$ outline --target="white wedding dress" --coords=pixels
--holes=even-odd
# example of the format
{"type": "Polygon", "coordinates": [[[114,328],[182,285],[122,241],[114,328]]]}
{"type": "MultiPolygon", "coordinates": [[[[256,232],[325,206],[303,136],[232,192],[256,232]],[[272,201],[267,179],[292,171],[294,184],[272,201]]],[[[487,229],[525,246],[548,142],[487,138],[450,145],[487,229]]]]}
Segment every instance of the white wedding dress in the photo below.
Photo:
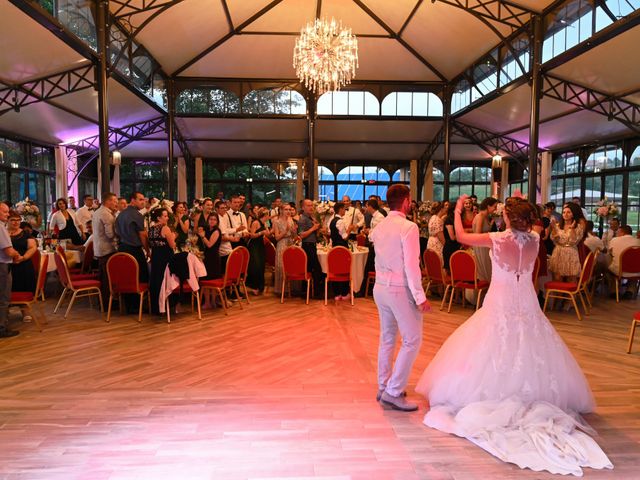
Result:
{"type": "Polygon", "coordinates": [[[590,388],[579,366],[558,334],[541,310],[532,281],[532,272],[538,254],[538,234],[508,231],[491,234],[492,279],[483,306],[448,338],[421,377],[415,390],[428,398],[430,409],[423,420],[427,426],[466,438],[500,459],[536,471],[546,470],[552,473],[582,475],[581,467],[614,468],[597,443],[586,433],[595,433],[577,414],[594,411],[595,404],[590,388]]]}

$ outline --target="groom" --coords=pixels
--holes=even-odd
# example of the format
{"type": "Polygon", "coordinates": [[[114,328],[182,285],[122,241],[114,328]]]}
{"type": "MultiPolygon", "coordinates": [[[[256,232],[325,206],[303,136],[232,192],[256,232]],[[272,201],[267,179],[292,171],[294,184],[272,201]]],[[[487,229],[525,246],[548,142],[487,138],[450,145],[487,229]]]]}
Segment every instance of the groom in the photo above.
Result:
{"type": "Polygon", "coordinates": [[[421,345],[423,324],[422,314],[429,311],[431,307],[424,293],[419,262],[420,256],[419,233],[417,225],[406,218],[411,209],[410,190],[406,185],[397,184],[391,186],[387,192],[387,201],[391,210],[370,234],[369,238],[375,245],[376,253],[375,260],[376,282],[374,288],[374,299],[378,309],[381,329],[378,357],[378,392],[377,399],[384,405],[400,411],[414,411],[418,409],[418,404],[407,402],[405,390],[410,372],[421,345]],[[393,357],[398,330],[402,338],[402,345],[393,366],[393,357]]]}

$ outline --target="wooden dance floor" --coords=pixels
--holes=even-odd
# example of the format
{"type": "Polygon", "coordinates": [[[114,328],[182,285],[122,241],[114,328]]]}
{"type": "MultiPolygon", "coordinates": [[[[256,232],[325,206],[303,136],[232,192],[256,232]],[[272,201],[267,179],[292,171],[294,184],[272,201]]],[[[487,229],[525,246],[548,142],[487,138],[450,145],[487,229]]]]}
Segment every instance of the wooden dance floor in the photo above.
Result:
{"type": "MultiPolygon", "coordinates": [[[[421,411],[410,414],[384,410],[374,401],[378,326],[376,309],[372,299],[357,299],[353,308],[346,301],[324,307],[319,300],[306,307],[302,299],[290,299],[283,305],[270,296],[255,298],[242,311],[235,305],[227,318],[219,309],[205,311],[202,322],[190,313],[173,316],[171,324],[156,322],[146,315],[141,325],[134,316],[115,315],[109,325],[82,300],[67,318],[52,314],[53,300],[47,301],[48,324],[42,334],[31,324],[12,323],[22,335],[0,341],[0,477],[11,479],[271,479],[275,478],[354,479],[545,479],[557,476],[524,470],[501,462],[468,441],[432,430],[421,424],[427,403],[421,398],[421,411]]],[[[584,471],[588,479],[640,479],[640,331],[634,354],[626,355],[627,335],[633,311],[640,308],[640,301],[620,303],[598,299],[593,314],[580,323],[572,313],[553,312],[550,317],[588,377],[598,403],[597,413],[586,418],[599,434],[597,440],[616,467],[613,471],[584,471]]],[[[447,336],[472,313],[458,306],[449,314],[437,312],[425,316],[424,344],[410,380],[410,398],[418,377],[447,336]]]]}

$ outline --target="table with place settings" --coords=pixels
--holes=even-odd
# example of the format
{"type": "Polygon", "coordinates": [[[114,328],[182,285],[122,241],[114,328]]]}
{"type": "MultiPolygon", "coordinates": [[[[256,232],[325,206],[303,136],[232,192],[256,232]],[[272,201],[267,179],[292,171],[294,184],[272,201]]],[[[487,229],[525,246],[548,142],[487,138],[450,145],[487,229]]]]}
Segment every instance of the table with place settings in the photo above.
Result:
{"type": "MultiPolygon", "coordinates": [[[[364,272],[369,251],[369,249],[365,247],[355,247],[351,254],[351,274],[353,282],[353,288],[356,293],[361,287],[364,277],[364,272]]],[[[328,263],[328,253],[331,248],[325,247],[318,247],[317,253],[319,262],[324,273],[327,273],[328,263]]]]}
{"type": "MultiPolygon", "coordinates": [[[[54,252],[46,252],[41,251],[42,257],[47,256],[48,258],[47,273],[57,271],[55,260],[54,252]]],[[[66,250],[67,258],[71,257],[72,262],[75,262],[76,267],[80,267],[82,260],[82,256],[81,251],[77,250],[66,250]]]]}

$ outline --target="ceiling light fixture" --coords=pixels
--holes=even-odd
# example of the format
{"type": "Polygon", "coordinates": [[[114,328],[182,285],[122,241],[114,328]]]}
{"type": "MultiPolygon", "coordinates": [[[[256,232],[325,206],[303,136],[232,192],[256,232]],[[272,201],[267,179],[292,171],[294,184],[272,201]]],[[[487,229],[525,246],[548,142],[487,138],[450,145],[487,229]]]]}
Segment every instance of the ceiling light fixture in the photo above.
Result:
{"type": "Polygon", "coordinates": [[[497,153],[492,158],[492,168],[501,168],[502,166],[502,156],[497,153]]]}
{"type": "Polygon", "coordinates": [[[309,90],[320,95],[325,92],[339,90],[342,86],[350,83],[354,77],[358,62],[357,40],[349,28],[343,28],[341,22],[337,22],[332,18],[330,22],[325,19],[317,19],[313,22],[308,23],[301,31],[300,36],[296,41],[293,56],[293,65],[300,80],[309,90]]]}

